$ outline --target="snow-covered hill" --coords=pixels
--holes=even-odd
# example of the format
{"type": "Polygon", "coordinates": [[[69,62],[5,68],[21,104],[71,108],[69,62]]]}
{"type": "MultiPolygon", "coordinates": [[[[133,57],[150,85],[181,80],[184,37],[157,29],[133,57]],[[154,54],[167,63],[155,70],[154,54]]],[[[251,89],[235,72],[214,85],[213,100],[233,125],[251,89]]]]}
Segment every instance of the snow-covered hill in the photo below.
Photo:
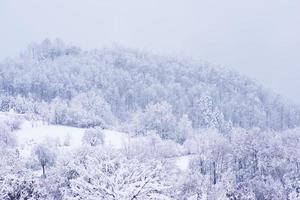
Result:
{"type": "MultiPolygon", "coordinates": [[[[165,102],[175,119],[172,126],[176,126],[179,118],[186,114],[191,121],[193,128],[217,127],[221,132],[227,132],[231,124],[235,127],[249,128],[258,127],[264,130],[283,130],[300,126],[300,111],[298,107],[289,103],[283,98],[250,79],[234,71],[221,68],[205,62],[200,62],[189,59],[170,57],[166,57],[124,48],[108,48],[91,51],[83,51],[76,47],[65,45],[59,40],[52,42],[47,39],[40,44],[31,45],[21,56],[13,59],[8,59],[0,63],[0,111],[7,111],[14,108],[18,113],[33,113],[54,124],[69,125],[79,127],[88,127],[98,125],[106,127],[118,122],[131,123],[130,118],[132,114],[142,111],[153,104],[165,102]]],[[[166,131],[163,135],[168,138],[175,138],[166,131]]]]}

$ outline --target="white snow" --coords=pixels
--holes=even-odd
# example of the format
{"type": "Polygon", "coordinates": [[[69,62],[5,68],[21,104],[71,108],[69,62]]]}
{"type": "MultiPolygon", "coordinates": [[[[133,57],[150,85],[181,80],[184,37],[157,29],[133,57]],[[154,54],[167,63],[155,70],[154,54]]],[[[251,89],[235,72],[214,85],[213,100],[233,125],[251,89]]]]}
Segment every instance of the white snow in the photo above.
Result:
{"type": "Polygon", "coordinates": [[[109,130],[104,130],[104,145],[105,145],[116,148],[116,149],[120,149],[120,148],[124,147],[124,143],[125,145],[129,138],[129,135],[125,133],[109,130]]]}
{"type": "Polygon", "coordinates": [[[177,158],[175,163],[178,168],[183,171],[186,171],[188,169],[189,165],[190,156],[182,156],[177,158]]]}
{"type": "MultiPolygon", "coordinates": [[[[52,143],[52,142],[57,144],[63,146],[64,141],[68,134],[70,137],[70,148],[74,148],[82,146],[82,139],[84,132],[87,129],[66,126],[58,125],[50,125],[44,122],[40,121],[30,121],[24,120],[23,124],[21,125],[20,129],[15,131],[19,145],[21,150],[21,154],[24,156],[30,156],[31,148],[36,144],[48,142],[52,143]]],[[[109,130],[103,130],[104,136],[104,145],[118,149],[122,148],[127,140],[129,136],[125,133],[109,130]]]]}
{"type": "Polygon", "coordinates": [[[40,121],[36,122],[25,121],[22,125],[20,130],[17,130],[16,132],[19,144],[21,146],[29,144],[33,142],[36,143],[42,143],[46,141],[44,140],[49,140],[53,139],[54,140],[58,140],[61,145],[68,134],[71,136],[70,146],[72,146],[76,147],[81,145],[81,139],[83,135],[84,131],[84,129],[77,128],[65,126],[51,125],[46,124],[40,121]]]}
{"type": "MultiPolygon", "coordinates": [[[[31,152],[33,147],[37,144],[48,142],[57,145],[62,149],[65,150],[76,148],[82,146],[82,139],[84,132],[87,129],[67,126],[57,125],[52,125],[42,121],[28,121],[23,118],[23,122],[19,130],[16,130],[15,133],[17,137],[20,152],[21,156],[26,157],[31,156],[31,152]],[[64,141],[68,134],[70,137],[70,147],[63,146],[64,141]]],[[[110,130],[103,130],[104,136],[104,145],[108,147],[119,149],[123,148],[130,138],[128,134],[121,132],[110,130]]],[[[188,168],[190,156],[180,156],[174,160],[176,166],[181,170],[185,172],[188,168]]],[[[9,113],[0,113],[0,120],[11,118],[9,117],[16,117],[9,113]]],[[[17,117],[22,118],[22,115],[17,117]]]]}

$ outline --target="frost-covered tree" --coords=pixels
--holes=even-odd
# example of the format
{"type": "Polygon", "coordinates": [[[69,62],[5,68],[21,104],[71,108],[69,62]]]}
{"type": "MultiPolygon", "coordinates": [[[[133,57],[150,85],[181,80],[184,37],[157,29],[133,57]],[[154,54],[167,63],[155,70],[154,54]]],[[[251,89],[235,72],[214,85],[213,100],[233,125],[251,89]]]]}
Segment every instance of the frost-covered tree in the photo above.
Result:
{"type": "Polygon", "coordinates": [[[63,143],[64,146],[70,146],[71,138],[72,138],[70,134],[69,133],[66,135],[65,136],[63,143]]]}
{"type": "Polygon", "coordinates": [[[189,119],[187,115],[186,114],[182,116],[179,120],[177,126],[178,137],[179,137],[181,141],[183,141],[187,138],[192,137],[192,136],[194,133],[192,125],[192,123],[189,119]]]}
{"type": "Polygon", "coordinates": [[[54,39],[56,40],[52,41],[47,38],[42,41],[40,45],[34,44],[34,43],[28,46],[27,50],[23,53],[20,55],[24,58],[30,58],[40,60],[52,59],[52,60],[60,56],[66,55],[75,54],[79,53],[80,50],[78,48],[70,46],[66,46],[63,41],[59,39],[54,39]]]}
{"type": "Polygon", "coordinates": [[[214,111],[213,101],[211,97],[207,96],[202,96],[202,97],[195,99],[193,103],[194,104],[192,109],[193,115],[193,123],[194,127],[205,127],[203,128],[215,127],[217,123],[216,118],[214,111]]]}
{"type": "MultiPolygon", "coordinates": [[[[104,199],[170,199],[168,196],[168,190],[172,187],[171,174],[171,169],[169,172],[165,164],[159,161],[149,160],[146,162],[140,162],[134,159],[129,160],[125,158],[117,157],[101,152],[95,151],[84,154],[84,162],[78,162],[73,166],[78,173],[78,178],[70,180],[70,190],[64,193],[65,198],[104,199]],[[85,167],[82,166],[84,163],[85,167]]],[[[76,159],[82,160],[80,157],[76,159]]]]}
{"type": "Polygon", "coordinates": [[[50,117],[52,122],[58,124],[71,125],[79,127],[92,127],[99,126],[106,127],[115,123],[115,118],[111,112],[110,105],[104,100],[102,96],[99,95],[94,92],[89,92],[87,93],[81,93],[77,95],[73,98],[70,101],[66,102],[59,98],[54,99],[51,103],[50,112],[53,115],[50,117]]]}
{"type": "Polygon", "coordinates": [[[10,127],[7,123],[3,122],[0,122],[0,146],[13,147],[17,144],[16,137],[16,135],[12,131],[12,127],[10,127]]]}
{"type": "Polygon", "coordinates": [[[204,95],[199,98],[194,99],[191,113],[192,117],[193,126],[199,128],[215,128],[219,130],[220,132],[224,133],[228,133],[231,129],[231,122],[225,120],[223,114],[214,104],[212,97],[204,95]]]}
{"type": "Polygon", "coordinates": [[[144,131],[148,131],[155,130],[162,138],[167,139],[175,139],[175,140],[179,139],[175,130],[176,126],[176,119],[172,112],[172,106],[166,102],[164,101],[156,104],[152,104],[146,107],[145,111],[140,118],[140,125],[144,131]]]}
{"type": "Polygon", "coordinates": [[[88,129],[85,131],[83,136],[82,139],[83,144],[86,144],[92,146],[102,145],[104,142],[104,135],[102,129],[98,127],[99,128],[92,128],[88,129]]]}
{"type": "Polygon", "coordinates": [[[38,161],[40,164],[42,168],[43,174],[42,174],[45,179],[46,177],[45,167],[53,166],[54,165],[56,160],[56,156],[55,152],[50,149],[44,145],[37,145],[34,149],[33,154],[37,157],[38,161]]]}
{"type": "Polygon", "coordinates": [[[17,175],[12,175],[10,174],[0,180],[0,198],[4,200],[8,200],[15,199],[13,200],[34,199],[47,199],[47,192],[40,189],[41,185],[39,185],[39,181],[31,176],[27,174],[17,175]]]}
{"type": "Polygon", "coordinates": [[[127,143],[126,141],[123,148],[124,150],[124,154],[129,158],[135,158],[141,160],[155,159],[166,158],[173,158],[179,156],[183,154],[183,149],[181,145],[172,140],[164,139],[160,138],[155,132],[151,131],[148,131],[145,136],[136,136],[129,139],[127,143]]]}

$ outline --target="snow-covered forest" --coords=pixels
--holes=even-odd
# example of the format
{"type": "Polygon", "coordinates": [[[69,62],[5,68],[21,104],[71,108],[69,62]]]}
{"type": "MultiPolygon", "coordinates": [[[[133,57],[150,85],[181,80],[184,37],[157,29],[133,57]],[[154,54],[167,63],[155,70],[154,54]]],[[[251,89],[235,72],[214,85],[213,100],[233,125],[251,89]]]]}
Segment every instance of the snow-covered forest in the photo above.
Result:
{"type": "Polygon", "coordinates": [[[201,61],[175,57],[168,57],[121,47],[113,47],[87,51],[67,44],[58,39],[52,41],[45,39],[42,43],[29,45],[27,49],[17,57],[3,60],[0,65],[0,199],[62,199],[75,200],[86,199],[145,200],[149,199],[204,200],[296,200],[300,198],[300,107],[289,102],[284,98],[250,79],[236,72],[201,61]]]}

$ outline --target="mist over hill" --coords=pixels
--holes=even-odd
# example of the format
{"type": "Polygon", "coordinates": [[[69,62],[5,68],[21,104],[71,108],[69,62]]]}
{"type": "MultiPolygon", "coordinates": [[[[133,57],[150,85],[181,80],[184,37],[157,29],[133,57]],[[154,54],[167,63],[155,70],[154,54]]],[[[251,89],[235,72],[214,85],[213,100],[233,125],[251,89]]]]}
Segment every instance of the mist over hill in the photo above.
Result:
{"type": "Polygon", "coordinates": [[[45,39],[41,44],[31,44],[19,57],[1,62],[0,67],[0,87],[1,91],[0,106],[1,111],[7,111],[13,108],[20,113],[33,113],[41,116],[53,123],[70,125],[80,127],[95,126],[101,124],[109,125],[121,122],[129,122],[135,113],[145,112],[148,108],[157,104],[167,108],[176,124],[182,116],[187,115],[194,128],[214,127],[224,132],[228,131],[231,126],[246,128],[258,127],[264,130],[282,130],[298,126],[300,122],[299,108],[287,102],[281,97],[248,78],[230,70],[220,68],[204,62],[198,62],[182,58],[166,57],[119,47],[106,48],[89,51],[84,51],[77,47],[66,45],[59,39],[52,41],[45,39]]]}

